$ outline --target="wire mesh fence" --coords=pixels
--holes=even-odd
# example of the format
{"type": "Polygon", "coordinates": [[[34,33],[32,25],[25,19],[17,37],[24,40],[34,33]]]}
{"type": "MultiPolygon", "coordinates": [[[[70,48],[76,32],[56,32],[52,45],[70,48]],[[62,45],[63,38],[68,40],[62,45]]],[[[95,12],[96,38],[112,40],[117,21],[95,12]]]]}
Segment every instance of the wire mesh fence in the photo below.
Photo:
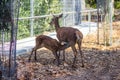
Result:
{"type": "Polygon", "coordinates": [[[102,41],[104,45],[105,43],[106,47],[108,45],[112,45],[113,40],[112,42],[113,33],[113,31],[112,27],[113,29],[112,25],[112,21],[113,11],[112,13],[113,5],[113,1],[112,0],[104,1],[97,0],[97,5],[98,19],[98,23],[100,20],[100,15],[102,15],[102,27],[103,25],[102,29],[102,33],[99,33],[99,25],[98,28],[98,35],[97,33],[98,41],[99,44],[99,34],[101,36],[100,34],[104,35],[103,36],[104,37],[100,38],[100,39],[104,40],[102,41]]]}
{"type": "MultiPolygon", "coordinates": [[[[85,5],[85,2],[84,5],[81,5],[82,4],[84,3],[81,2],[82,0],[75,0],[77,1],[72,0],[66,1],[68,0],[59,0],[61,1],[52,0],[53,3],[57,3],[55,4],[53,4],[48,1],[47,6],[44,11],[44,8],[41,9],[41,7],[37,1],[33,1],[33,3],[31,4],[33,7],[33,8],[27,17],[25,14],[25,16],[20,18],[19,22],[18,37],[20,39],[27,37],[36,35],[41,34],[45,32],[50,32],[54,30],[54,28],[49,25],[49,23],[53,14],[57,15],[58,14],[63,13],[63,17],[64,18],[60,19],[60,25],[63,26],[69,26],[78,25],[85,21],[88,22],[96,22],[97,20],[97,10],[95,9],[89,10],[85,10],[85,8],[83,7],[82,9],[82,6],[86,6],[85,5]],[[24,28],[23,30],[20,28],[24,28]],[[80,4],[78,4],[78,3],[82,3],[80,4]],[[43,11],[44,13],[44,14],[42,13],[43,11]],[[47,12],[44,12],[45,11],[47,12]]],[[[25,3],[21,2],[22,7],[26,6],[25,5],[25,3]]],[[[28,13],[30,10],[31,9],[28,9],[28,13]]],[[[23,13],[21,12],[20,12],[21,14],[23,13]]],[[[30,3],[29,6],[30,8],[30,3]]],[[[43,7],[46,5],[42,6],[43,7]]],[[[84,0],[83,1],[83,2],[85,1],[84,0]]]]}

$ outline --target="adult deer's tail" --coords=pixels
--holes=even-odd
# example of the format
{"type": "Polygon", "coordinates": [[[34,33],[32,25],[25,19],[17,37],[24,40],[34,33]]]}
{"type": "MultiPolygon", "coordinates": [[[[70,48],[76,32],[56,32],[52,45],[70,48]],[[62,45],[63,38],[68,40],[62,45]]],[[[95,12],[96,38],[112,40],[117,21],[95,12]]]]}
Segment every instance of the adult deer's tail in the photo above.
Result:
{"type": "Polygon", "coordinates": [[[83,61],[84,57],[84,56],[82,52],[81,47],[83,36],[82,32],[78,31],[75,32],[77,38],[77,42],[79,50],[81,57],[82,67],[84,67],[84,59],[83,61]]]}
{"type": "Polygon", "coordinates": [[[82,40],[83,39],[83,35],[82,32],[78,31],[75,32],[77,38],[77,42],[78,40],[82,40]]]}

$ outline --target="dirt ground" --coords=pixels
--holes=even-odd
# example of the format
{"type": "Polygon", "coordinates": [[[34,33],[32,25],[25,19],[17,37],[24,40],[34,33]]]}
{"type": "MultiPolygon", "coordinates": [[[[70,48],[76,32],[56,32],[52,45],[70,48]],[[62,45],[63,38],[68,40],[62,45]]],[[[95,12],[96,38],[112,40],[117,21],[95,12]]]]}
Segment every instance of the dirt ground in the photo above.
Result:
{"type": "MultiPolygon", "coordinates": [[[[66,49],[66,54],[65,52],[66,59],[64,63],[62,60],[62,54],[61,57],[61,65],[57,67],[55,63],[53,63],[54,59],[54,57],[52,53],[48,50],[44,48],[40,49],[37,53],[37,57],[38,61],[36,63],[33,58],[31,61],[32,62],[28,62],[29,53],[24,54],[17,57],[18,69],[17,73],[18,77],[19,80],[120,80],[120,42],[119,44],[120,36],[120,22],[117,22],[113,23],[113,29],[114,41],[113,46],[106,46],[101,43],[102,44],[98,45],[96,43],[96,34],[90,34],[83,38],[82,51],[84,55],[84,61],[85,67],[81,67],[81,62],[80,53],[77,57],[76,68],[73,68],[71,67],[73,59],[73,53],[71,49],[71,48],[66,49]]],[[[77,48],[77,45],[76,46],[77,48]]]]}

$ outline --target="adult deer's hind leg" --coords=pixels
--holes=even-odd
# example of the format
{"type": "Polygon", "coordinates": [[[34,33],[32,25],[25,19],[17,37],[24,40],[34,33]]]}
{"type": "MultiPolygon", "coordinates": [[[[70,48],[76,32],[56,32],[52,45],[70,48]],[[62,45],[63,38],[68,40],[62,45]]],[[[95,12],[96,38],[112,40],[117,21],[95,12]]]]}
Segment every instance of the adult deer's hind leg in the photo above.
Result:
{"type": "Polygon", "coordinates": [[[81,56],[82,67],[84,67],[84,56],[81,49],[81,45],[82,41],[78,41],[77,43],[78,43],[79,52],[81,56]]]}
{"type": "Polygon", "coordinates": [[[71,47],[73,51],[74,55],[73,65],[72,65],[74,68],[76,61],[76,59],[78,54],[77,53],[77,49],[76,51],[75,45],[71,47]]]}

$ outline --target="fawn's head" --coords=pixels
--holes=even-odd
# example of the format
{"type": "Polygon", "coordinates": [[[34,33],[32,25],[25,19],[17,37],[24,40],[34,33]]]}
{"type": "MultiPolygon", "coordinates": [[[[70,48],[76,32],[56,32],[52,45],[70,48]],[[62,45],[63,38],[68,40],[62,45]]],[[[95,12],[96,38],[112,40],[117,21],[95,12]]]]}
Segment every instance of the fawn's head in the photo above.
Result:
{"type": "Polygon", "coordinates": [[[53,15],[53,18],[51,20],[49,24],[52,25],[56,24],[58,22],[59,18],[60,18],[64,15],[62,14],[61,14],[57,16],[53,15]]]}

